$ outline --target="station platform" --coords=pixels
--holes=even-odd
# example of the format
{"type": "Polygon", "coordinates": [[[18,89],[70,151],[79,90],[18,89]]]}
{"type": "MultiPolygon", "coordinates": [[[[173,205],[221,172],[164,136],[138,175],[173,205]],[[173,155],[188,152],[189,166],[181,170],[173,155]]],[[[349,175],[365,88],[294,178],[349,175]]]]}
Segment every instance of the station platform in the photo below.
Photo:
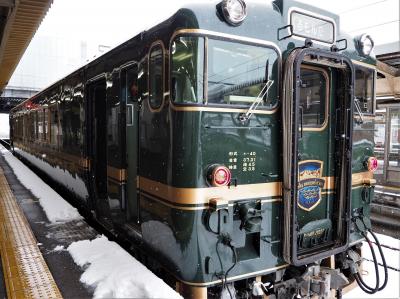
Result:
{"type": "Polygon", "coordinates": [[[0,284],[0,298],[93,298],[93,290],[83,284],[80,280],[83,270],[75,264],[70,254],[65,250],[72,242],[96,238],[98,233],[84,221],[80,220],[63,223],[50,223],[47,218],[37,198],[19,182],[13,171],[9,166],[0,151],[0,253],[1,257],[0,284]]]}

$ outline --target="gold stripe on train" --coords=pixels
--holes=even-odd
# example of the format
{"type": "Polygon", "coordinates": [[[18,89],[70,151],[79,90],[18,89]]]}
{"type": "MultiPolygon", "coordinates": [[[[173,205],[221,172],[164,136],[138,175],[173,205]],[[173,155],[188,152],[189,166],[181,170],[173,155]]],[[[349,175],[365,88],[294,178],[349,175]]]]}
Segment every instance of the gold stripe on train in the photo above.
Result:
{"type": "Polygon", "coordinates": [[[107,176],[117,181],[121,182],[125,182],[127,179],[127,174],[126,169],[121,169],[110,166],[107,166],[107,176]]]}
{"type": "Polygon", "coordinates": [[[171,186],[158,182],[143,177],[139,177],[139,181],[140,189],[148,193],[171,202],[178,204],[208,204],[210,199],[222,197],[229,198],[230,201],[252,198],[270,197],[282,195],[282,189],[281,182],[250,184],[234,186],[199,188],[179,188],[171,186]]]}
{"type": "Polygon", "coordinates": [[[352,186],[363,185],[375,185],[377,180],[373,179],[373,173],[369,171],[364,171],[366,172],[357,173],[353,173],[352,176],[352,186]]]}
{"type": "MultiPolygon", "coordinates": [[[[220,198],[226,198],[230,201],[234,201],[251,198],[273,197],[282,196],[282,182],[250,184],[234,186],[197,188],[180,188],[171,186],[143,177],[138,177],[140,189],[152,195],[175,204],[190,204],[194,205],[199,204],[208,204],[211,199],[220,198]]],[[[372,173],[368,172],[364,172],[360,173],[352,174],[352,185],[367,184],[373,183],[372,173]]],[[[325,182],[323,194],[329,194],[333,193],[335,184],[335,177],[324,177],[325,182]]],[[[273,200],[274,202],[280,200],[273,200]]]]}

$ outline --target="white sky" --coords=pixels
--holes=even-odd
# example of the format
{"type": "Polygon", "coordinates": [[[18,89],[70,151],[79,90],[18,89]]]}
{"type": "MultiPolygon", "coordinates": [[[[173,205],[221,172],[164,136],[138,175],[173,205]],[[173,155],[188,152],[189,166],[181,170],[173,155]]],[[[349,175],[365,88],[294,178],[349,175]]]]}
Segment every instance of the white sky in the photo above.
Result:
{"type": "MultiPolygon", "coordinates": [[[[74,36],[79,40],[83,40],[113,47],[128,39],[141,31],[154,25],[167,18],[190,0],[171,0],[167,1],[153,0],[140,1],[136,0],[54,0],[53,5],[38,31],[37,35],[55,35],[74,36]]],[[[378,44],[393,42],[399,40],[399,0],[337,0],[333,1],[311,0],[302,0],[302,2],[325,8],[341,15],[342,27],[352,34],[358,34],[362,32],[370,33],[378,44]]],[[[201,2],[216,2],[212,0],[197,0],[201,2]]]]}
{"type": "MultiPolygon", "coordinates": [[[[41,89],[58,79],[66,75],[104,52],[108,47],[112,48],[136,35],[143,30],[148,29],[171,16],[180,8],[193,1],[207,3],[217,3],[221,0],[112,0],[54,0],[53,5],[46,16],[11,79],[9,85],[35,89],[41,89]],[[99,45],[108,46],[100,51],[99,45]],[[83,50],[82,44],[86,45],[83,50]]],[[[299,0],[305,3],[319,7],[340,15],[341,29],[354,36],[363,33],[367,33],[371,35],[377,45],[398,42],[397,48],[400,52],[399,34],[399,6],[400,0],[299,0]]],[[[244,0],[249,1],[268,2],[272,0],[244,0]]],[[[215,17],[214,13],[210,11],[210,17],[215,17]]],[[[253,14],[250,9],[247,14],[253,14]]]]}

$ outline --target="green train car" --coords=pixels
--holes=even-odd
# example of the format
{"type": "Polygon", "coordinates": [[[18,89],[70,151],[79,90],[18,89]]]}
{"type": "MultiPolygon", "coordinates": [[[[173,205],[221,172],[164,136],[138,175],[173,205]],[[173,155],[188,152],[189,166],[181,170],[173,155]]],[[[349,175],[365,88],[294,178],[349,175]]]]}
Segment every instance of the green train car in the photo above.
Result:
{"type": "Polygon", "coordinates": [[[369,36],[350,37],[341,30],[338,16],[296,1],[253,2],[245,0],[224,0],[213,4],[193,4],[180,10],[169,19],[131,39],[62,79],[15,108],[10,115],[11,137],[14,152],[45,173],[71,193],[80,207],[89,212],[107,229],[130,242],[143,262],[153,269],[161,269],[185,298],[254,297],[286,298],[316,296],[327,299],[334,290],[340,298],[342,289],[359,279],[360,247],[370,227],[369,206],[374,190],[373,174],[377,161],[373,156],[376,62],[372,52],[374,44],[369,36]]]}

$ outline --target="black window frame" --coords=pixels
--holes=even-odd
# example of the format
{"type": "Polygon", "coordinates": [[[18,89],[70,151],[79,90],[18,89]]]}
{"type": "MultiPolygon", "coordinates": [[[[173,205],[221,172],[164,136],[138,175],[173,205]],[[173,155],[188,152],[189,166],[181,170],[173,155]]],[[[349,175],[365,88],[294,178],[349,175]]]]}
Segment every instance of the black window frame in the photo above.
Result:
{"type": "MultiPolygon", "coordinates": [[[[366,116],[375,116],[376,110],[376,80],[377,75],[376,71],[372,66],[368,67],[354,63],[354,98],[357,98],[356,91],[357,93],[357,85],[356,87],[357,81],[356,76],[357,70],[367,71],[372,73],[372,83],[371,87],[372,87],[371,93],[372,107],[372,112],[365,112],[361,110],[362,114],[366,116]]],[[[358,115],[357,110],[358,109],[354,109],[353,115],[358,115]]]]}
{"type": "Polygon", "coordinates": [[[148,94],[148,101],[150,109],[153,112],[159,112],[162,108],[164,104],[165,82],[165,48],[162,42],[160,41],[156,41],[158,42],[153,43],[150,48],[148,54],[148,74],[147,78],[148,94]],[[153,101],[152,100],[152,90],[151,86],[152,86],[151,82],[152,78],[152,70],[151,66],[152,60],[152,52],[161,49],[162,64],[161,69],[161,98],[158,102],[157,100],[157,105],[154,105],[153,101]]]}
{"type": "MultiPolygon", "coordinates": [[[[303,123],[304,131],[317,131],[325,129],[325,128],[329,121],[329,115],[331,99],[330,95],[331,89],[331,79],[328,72],[323,68],[320,67],[304,64],[301,66],[300,73],[300,78],[301,76],[301,71],[303,70],[312,71],[321,74],[322,76],[325,80],[325,95],[324,120],[320,125],[316,125],[304,124],[303,123]]],[[[300,100],[299,105],[301,104],[301,98],[300,100]]],[[[301,97],[301,93],[300,96],[301,97]]]]}
{"type": "MultiPolygon", "coordinates": [[[[204,65],[203,70],[204,92],[204,98],[202,102],[195,103],[183,102],[176,102],[171,98],[171,103],[175,106],[213,107],[215,108],[238,109],[248,109],[250,105],[225,104],[209,103],[208,100],[208,61],[209,63],[208,54],[208,40],[211,39],[242,44],[247,45],[267,48],[272,50],[276,53],[277,73],[274,84],[277,88],[275,105],[269,107],[260,105],[257,109],[257,111],[276,111],[280,104],[281,93],[280,95],[282,81],[281,77],[282,69],[282,55],[277,46],[273,44],[265,44],[255,41],[251,41],[248,39],[243,39],[222,35],[217,35],[200,32],[180,33],[173,35],[170,41],[169,52],[170,58],[172,55],[172,44],[175,39],[183,36],[188,37],[195,37],[204,38],[204,65]]],[[[169,78],[172,78],[172,66],[169,69],[169,78]]],[[[172,90],[172,80],[169,81],[169,90],[172,90]]]]}

